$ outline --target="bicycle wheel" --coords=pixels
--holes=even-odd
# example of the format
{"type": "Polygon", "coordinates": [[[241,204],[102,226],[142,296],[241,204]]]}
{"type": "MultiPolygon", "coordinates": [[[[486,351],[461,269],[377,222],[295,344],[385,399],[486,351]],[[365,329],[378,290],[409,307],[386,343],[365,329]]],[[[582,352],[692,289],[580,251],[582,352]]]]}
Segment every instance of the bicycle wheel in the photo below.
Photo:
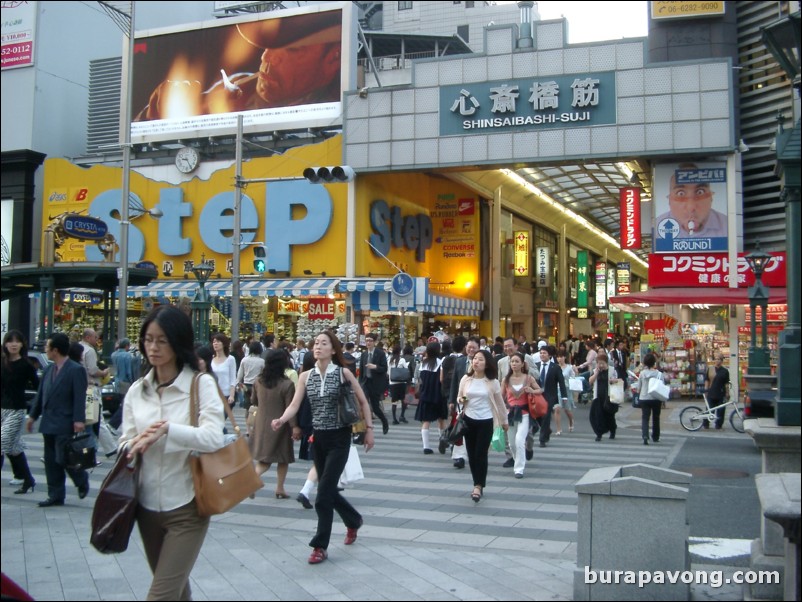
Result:
{"type": "Polygon", "coordinates": [[[743,415],[737,410],[733,410],[729,417],[729,421],[734,430],[740,433],[745,433],[743,415]]]}
{"type": "Polygon", "coordinates": [[[689,406],[682,410],[679,418],[681,426],[689,431],[696,431],[703,427],[704,417],[707,413],[697,406],[689,406]]]}

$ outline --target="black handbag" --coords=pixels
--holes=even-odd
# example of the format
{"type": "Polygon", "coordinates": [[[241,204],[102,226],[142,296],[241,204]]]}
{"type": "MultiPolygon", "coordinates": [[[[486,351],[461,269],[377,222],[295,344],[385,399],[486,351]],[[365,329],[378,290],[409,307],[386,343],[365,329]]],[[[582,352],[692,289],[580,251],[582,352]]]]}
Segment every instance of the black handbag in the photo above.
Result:
{"type": "Polygon", "coordinates": [[[65,467],[73,470],[86,469],[90,469],[96,467],[96,442],[89,431],[84,431],[79,433],[75,433],[71,439],[65,443],[64,450],[64,463],[65,467]]]}
{"type": "Polygon", "coordinates": [[[124,552],[127,548],[136,517],[140,463],[138,454],[132,461],[128,461],[125,449],[119,452],[114,465],[104,480],[98,492],[93,511],[91,522],[92,529],[90,543],[101,553],[108,554],[124,552]]]}
{"type": "Polygon", "coordinates": [[[410,372],[407,367],[400,367],[396,366],[390,368],[390,380],[394,382],[409,382],[411,378],[410,372]]]}
{"type": "Polygon", "coordinates": [[[603,411],[609,414],[613,414],[617,413],[619,409],[619,405],[615,404],[610,401],[609,397],[606,397],[603,403],[603,411]]]}
{"type": "Polygon", "coordinates": [[[448,443],[455,444],[464,436],[467,431],[467,425],[465,421],[464,411],[459,413],[451,426],[446,429],[448,443]]]}
{"type": "Polygon", "coordinates": [[[340,384],[338,406],[338,414],[339,420],[344,426],[349,426],[361,420],[361,415],[354,391],[353,390],[350,381],[343,379],[343,368],[340,368],[340,384]]]}

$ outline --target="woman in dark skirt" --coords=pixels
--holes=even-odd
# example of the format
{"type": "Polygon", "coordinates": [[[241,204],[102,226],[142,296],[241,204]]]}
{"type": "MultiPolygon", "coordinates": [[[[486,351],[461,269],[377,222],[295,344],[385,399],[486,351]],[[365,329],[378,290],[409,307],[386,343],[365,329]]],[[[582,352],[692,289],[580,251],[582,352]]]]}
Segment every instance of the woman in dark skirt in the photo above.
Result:
{"type": "Polygon", "coordinates": [[[428,342],[420,367],[419,373],[418,394],[419,400],[416,412],[415,419],[421,422],[421,434],[424,454],[433,454],[430,442],[430,425],[432,421],[438,421],[439,427],[436,441],[439,441],[440,432],[445,428],[445,420],[448,414],[446,399],[442,394],[440,375],[442,360],[440,356],[441,347],[439,341],[428,342]]]}
{"type": "Polygon", "coordinates": [[[609,403],[609,384],[619,381],[614,367],[608,364],[607,354],[599,353],[596,358],[597,366],[588,382],[593,386],[594,394],[589,414],[590,422],[596,437],[596,442],[601,441],[603,435],[610,432],[609,438],[614,440],[617,427],[615,414],[618,410],[618,405],[609,403]]]}

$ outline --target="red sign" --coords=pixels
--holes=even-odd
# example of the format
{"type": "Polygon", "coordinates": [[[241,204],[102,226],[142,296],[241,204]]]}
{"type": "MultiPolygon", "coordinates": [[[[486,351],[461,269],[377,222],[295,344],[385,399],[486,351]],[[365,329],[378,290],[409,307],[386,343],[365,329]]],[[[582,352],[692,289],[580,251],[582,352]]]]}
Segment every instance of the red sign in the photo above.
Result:
{"type": "MultiPolygon", "coordinates": [[[[767,306],[767,322],[787,322],[787,304],[772,304],[767,306]]],[[[751,320],[751,307],[748,306],[744,308],[746,309],[745,318],[748,324],[751,320]]],[[[758,306],[756,309],[756,321],[762,321],[762,308],[758,306]]]]}
{"type": "Polygon", "coordinates": [[[663,319],[648,319],[644,320],[643,327],[643,334],[654,334],[656,339],[661,340],[665,335],[665,323],[663,319]]]}
{"type": "Polygon", "coordinates": [[[621,248],[625,250],[628,249],[640,249],[642,245],[641,236],[640,188],[630,187],[620,188],[621,240],[621,248]]]}
{"type": "MultiPolygon", "coordinates": [[[[648,283],[651,288],[668,287],[718,287],[725,288],[729,286],[729,262],[727,253],[696,253],[690,254],[662,253],[649,255],[648,283]]],[[[768,287],[786,287],[786,252],[770,252],[772,259],[768,262],[761,281],[768,287]]],[[[739,253],[737,270],[738,288],[745,288],[754,285],[754,276],[745,258],[746,253],[739,253]]]]}
{"type": "Polygon", "coordinates": [[[308,312],[308,316],[310,320],[321,319],[333,319],[335,315],[336,300],[325,297],[313,297],[309,299],[308,312]]]}

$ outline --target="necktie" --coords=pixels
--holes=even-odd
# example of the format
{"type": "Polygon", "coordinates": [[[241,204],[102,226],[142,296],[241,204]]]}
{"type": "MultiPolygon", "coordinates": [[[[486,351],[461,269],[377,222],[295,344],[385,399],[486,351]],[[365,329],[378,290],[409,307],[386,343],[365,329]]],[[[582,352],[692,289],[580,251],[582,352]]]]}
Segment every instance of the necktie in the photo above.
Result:
{"type": "Polygon", "coordinates": [[[545,386],[545,380],[547,364],[542,362],[541,366],[540,377],[540,381],[541,387],[545,386]]]}

